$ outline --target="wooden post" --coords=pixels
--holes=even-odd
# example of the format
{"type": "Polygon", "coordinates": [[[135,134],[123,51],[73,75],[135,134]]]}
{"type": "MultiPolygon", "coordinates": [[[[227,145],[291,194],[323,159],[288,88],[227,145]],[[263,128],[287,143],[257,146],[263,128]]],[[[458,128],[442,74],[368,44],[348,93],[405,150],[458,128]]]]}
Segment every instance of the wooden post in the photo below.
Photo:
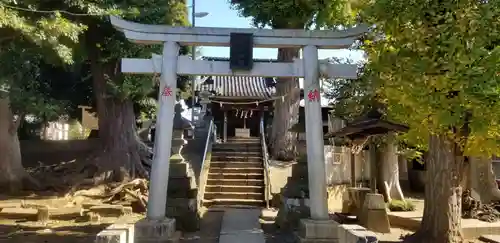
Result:
{"type": "Polygon", "coordinates": [[[177,65],[179,46],[177,43],[169,41],[164,43],[163,51],[162,71],[159,94],[159,110],[157,116],[153,163],[152,163],[150,179],[150,189],[147,213],[147,218],[156,220],[164,219],[166,214],[167,188],[168,188],[170,156],[171,156],[172,133],[173,126],[174,108],[176,101],[177,65]]]}
{"type": "MultiPolygon", "coordinates": [[[[321,99],[319,95],[313,99],[305,98],[306,135],[307,157],[309,188],[310,202],[310,213],[313,220],[329,220],[327,201],[327,193],[326,172],[322,123],[321,106],[321,99]]],[[[319,73],[318,52],[318,47],[309,45],[303,48],[304,64],[304,87],[306,87],[306,92],[312,92],[313,95],[319,94],[319,73]]]]}
{"type": "Polygon", "coordinates": [[[227,112],[225,109],[224,113],[224,117],[223,132],[223,138],[224,142],[227,142],[227,129],[228,123],[227,112]]]}
{"type": "Polygon", "coordinates": [[[370,188],[372,193],[377,193],[377,178],[378,174],[377,163],[377,157],[376,146],[374,142],[373,141],[369,141],[370,170],[370,188]]]}
{"type": "MultiPolygon", "coordinates": [[[[351,157],[350,161],[351,167],[351,187],[356,187],[356,154],[351,150],[351,157]]],[[[362,153],[362,150],[361,151],[362,153]]]]}

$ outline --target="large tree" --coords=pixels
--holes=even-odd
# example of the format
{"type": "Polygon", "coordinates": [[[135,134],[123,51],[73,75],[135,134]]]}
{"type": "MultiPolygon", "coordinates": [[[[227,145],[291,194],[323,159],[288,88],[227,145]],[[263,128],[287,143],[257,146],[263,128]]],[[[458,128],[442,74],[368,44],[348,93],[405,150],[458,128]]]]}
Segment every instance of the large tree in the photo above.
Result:
{"type": "MultiPolygon", "coordinates": [[[[99,135],[102,145],[95,161],[99,168],[98,173],[93,175],[100,181],[105,180],[123,181],[138,176],[148,176],[142,164],[141,160],[148,160],[148,149],[140,140],[136,133],[136,122],[133,104],[151,93],[155,84],[151,77],[124,75],[120,73],[120,59],[127,56],[149,58],[152,52],[160,51],[158,46],[146,47],[132,44],[118,31],[111,26],[108,18],[109,14],[117,14],[129,19],[145,23],[181,25],[187,24],[187,8],[184,0],[170,1],[166,0],[148,1],[107,1],[103,2],[87,1],[32,1],[8,1],[0,6],[0,26],[2,33],[2,44],[6,45],[18,40],[23,44],[28,43],[39,50],[44,51],[48,49],[53,50],[58,58],[52,59],[58,62],[63,61],[69,63],[73,62],[77,70],[81,70],[82,78],[91,77],[93,82],[93,90],[99,121],[99,135]]],[[[13,113],[10,100],[13,96],[14,84],[20,84],[15,78],[28,75],[23,70],[13,68],[15,76],[10,73],[5,74],[3,80],[9,80],[7,86],[10,90],[10,96],[2,96],[5,102],[0,103],[8,108],[0,109],[9,119],[1,122],[5,131],[1,133],[3,140],[8,142],[2,142],[2,150],[16,152],[2,158],[5,165],[12,164],[17,168],[21,168],[17,137],[14,132],[18,116],[13,113]]],[[[26,176],[23,169],[17,169],[19,176],[8,176],[9,181],[18,181],[26,176]]],[[[13,65],[28,64],[36,67],[37,63],[26,59],[27,55],[23,55],[21,61],[13,65]]],[[[9,60],[9,56],[2,56],[3,60],[9,60]]],[[[13,49],[13,53],[22,53],[13,49]]],[[[12,174],[11,170],[3,169],[12,174]]]]}
{"type": "MultiPolygon", "coordinates": [[[[348,123],[367,115],[372,109],[376,108],[387,118],[386,109],[380,104],[379,99],[376,95],[376,88],[370,77],[371,70],[365,68],[365,61],[361,61],[357,64],[361,67],[359,79],[330,79],[326,80],[325,91],[325,96],[332,100],[334,116],[346,120],[348,123]]],[[[380,165],[377,182],[380,193],[384,194],[387,201],[395,200],[404,200],[404,196],[399,181],[399,166],[398,162],[399,156],[399,143],[396,138],[395,134],[387,134],[384,136],[378,136],[370,141],[377,146],[377,155],[380,165]]],[[[350,60],[344,60],[334,59],[333,62],[352,63],[350,60]]]]}
{"type": "Polygon", "coordinates": [[[0,155],[0,185],[5,188],[13,190],[19,189],[27,181],[33,182],[22,166],[19,142],[17,132],[19,125],[27,114],[34,115],[38,117],[47,117],[54,116],[60,106],[41,91],[45,85],[41,79],[39,64],[49,61],[53,63],[69,63],[72,59],[71,45],[77,41],[78,34],[85,29],[81,25],[72,23],[57,13],[42,13],[35,11],[39,7],[40,1],[24,1],[17,6],[15,1],[6,0],[0,6],[0,62],[3,66],[0,70],[0,155]]]}
{"type": "Polygon", "coordinates": [[[424,214],[420,229],[408,240],[418,242],[434,242],[438,243],[461,242],[463,237],[461,231],[461,197],[465,179],[465,168],[464,155],[489,156],[493,153],[498,153],[499,124],[500,114],[494,111],[500,109],[500,61],[500,1],[452,0],[414,0],[410,2],[401,0],[377,0],[369,3],[363,19],[375,25],[376,41],[366,43],[369,56],[369,67],[374,70],[372,78],[377,84],[377,91],[388,109],[388,114],[393,118],[410,125],[411,129],[407,137],[416,144],[427,144],[429,153],[426,163],[427,173],[424,214]]]}
{"type": "MultiPolygon", "coordinates": [[[[122,74],[120,70],[120,60],[124,57],[134,57],[151,58],[151,54],[161,52],[160,46],[141,46],[126,40],[122,33],[113,28],[106,16],[87,16],[74,20],[86,25],[87,29],[81,37],[80,42],[84,59],[89,65],[93,83],[97,114],[99,121],[99,137],[102,144],[102,149],[96,159],[99,169],[95,177],[96,181],[125,181],[135,177],[144,177],[148,175],[141,162],[149,160],[148,148],[139,138],[136,132],[136,118],[134,110],[134,103],[146,97],[157,86],[152,77],[122,74]]],[[[137,0],[128,2],[110,1],[97,5],[91,4],[95,1],[85,1],[77,6],[66,6],[76,8],[74,11],[83,12],[94,11],[96,7],[101,12],[108,11],[113,8],[126,19],[148,24],[187,25],[187,8],[184,0],[169,1],[165,0],[148,1],[137,0]]]]}
{"type": "MultiPolygon", "coordinates": [[[[334,28],[340,25],[346,26],[352,24],[355,16],[351,12],[350,2],[347,0],[316,0],[306,1],[284,0],[231,0],[230,2],[240,13],[243,17],[251,17],[255,26],[260,27],[270,27],[274,29],[308,29],[312,27],[317,29],[324,28],[334,28]]],[[[280,160],[295,160],[296,152],[295,148],[296,138],[289,130],[298,120],[298,115],[300,96],[300,89],[298,79],[294,78],[279,78],[276,86],[277,96],[285,96],[285,98],[276,100],[274,105],[273,128],[270,137],[271,154],[273,158],[280,160]]],[[[284,62],[292,62],[294,58],[299,57],[299,49],[293,48],[278,48],[278,60],[284,62]]]]}

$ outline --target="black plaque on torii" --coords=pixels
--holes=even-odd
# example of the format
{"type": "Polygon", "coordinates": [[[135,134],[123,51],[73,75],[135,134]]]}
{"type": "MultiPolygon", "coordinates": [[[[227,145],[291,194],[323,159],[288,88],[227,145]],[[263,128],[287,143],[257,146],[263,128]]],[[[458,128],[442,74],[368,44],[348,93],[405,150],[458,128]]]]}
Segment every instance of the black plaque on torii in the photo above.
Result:
{"type": "Polygon", "coordinates": [[[234,71],[248,71],[252,70],[253,66],[253,33],[230,33],[230,69],[234,71]]]}

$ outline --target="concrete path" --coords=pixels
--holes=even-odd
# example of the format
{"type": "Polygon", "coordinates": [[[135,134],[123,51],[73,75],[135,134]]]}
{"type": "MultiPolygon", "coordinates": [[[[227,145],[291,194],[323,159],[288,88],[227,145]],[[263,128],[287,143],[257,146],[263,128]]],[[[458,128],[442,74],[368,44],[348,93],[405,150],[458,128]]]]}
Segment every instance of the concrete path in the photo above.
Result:
{"type": "Polygon", "coordinates": [[[232,208],[226,208],[224,214],[219,239],[219,243],[265,243],[264,233],[260,226],[259,220],[261,209],[232,208]]]}

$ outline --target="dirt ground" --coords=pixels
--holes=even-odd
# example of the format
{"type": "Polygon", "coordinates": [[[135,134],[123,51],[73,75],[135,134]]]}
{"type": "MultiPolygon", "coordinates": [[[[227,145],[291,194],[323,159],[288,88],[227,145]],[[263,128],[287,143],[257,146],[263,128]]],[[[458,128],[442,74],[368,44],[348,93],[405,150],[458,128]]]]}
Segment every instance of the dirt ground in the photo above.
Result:
{"type": "Polygon", "coordinates": [[[136,214],[129,215],[118,218],[104,218],[98,223],[92,223],[88,222],[80,214],[80,206],[74,204],[73,199],[52,196],[20,195],[16,196],[0,195],[0,206],[5,205],[44,205],[49,207],[51,214],[51,219],[45,223],[36,222],[36,214],[37,210],[32,208],[4,208],[0,213],[0,243],[20,242],[27,243],[86,243],[93,242],[97,233],[116,221],[125,222],[133,222],[143,217],[142,215],[136,214]]]}
{"type": "MultiPolygon", "coordinates": [[[[135,222],[144,216],[139,214],[134,214],[117,218],[104,218],[98,223],[93,223],[87,222],[80,214],[80,207],[74,204],[71,199],[54,197],[24,196],[14,196],[0,195],[0,205],[24,204],[39,205],[45,205],[53,209],[51,215],[51,220],[44,224],[36,222],[36,209],[24,208],[4,208],[0,214],[0,243],[89,243],[94,242],[96,234],[111,224],[118,222],[135,222]]],[[[201,231],[193,233],[185,233],[181,239],[181,243],[217,243],[223,216],[223,211],[209,210],[203,214],[201,224],[201,231]]]]}

